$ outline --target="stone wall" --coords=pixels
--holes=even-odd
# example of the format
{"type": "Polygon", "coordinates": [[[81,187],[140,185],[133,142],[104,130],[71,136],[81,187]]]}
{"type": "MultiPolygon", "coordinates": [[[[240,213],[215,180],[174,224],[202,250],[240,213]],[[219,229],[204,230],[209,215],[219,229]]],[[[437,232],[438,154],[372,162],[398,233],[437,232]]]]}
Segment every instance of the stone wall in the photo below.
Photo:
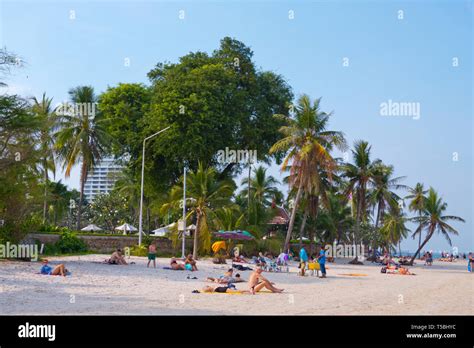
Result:
{"type": "MultiPolygon", "coordinates": [[[[119,248],[131,247],[138,244],[138,236],[104,236],[82,235],[77,236],[86,243],[88,250],[103,253],[110,253],[119,248]]],[[[53,244],[58,241],[60,236],[56,234],[46,234],[34,233],[27,236],[27,240],[35,240],[44,244],[53,244]]],[[[158,254],[172,254],[176,252],[172,247],[172,243],[169,239],[161,237],[155,237],[155,242],[156,240],[158,254]]],[[[188,253],[192,247],[192,240],[186,240],[186,249],[188,253]]],[[[178,248],[179,252],[181,249],[181,243],[178,248]]]]}

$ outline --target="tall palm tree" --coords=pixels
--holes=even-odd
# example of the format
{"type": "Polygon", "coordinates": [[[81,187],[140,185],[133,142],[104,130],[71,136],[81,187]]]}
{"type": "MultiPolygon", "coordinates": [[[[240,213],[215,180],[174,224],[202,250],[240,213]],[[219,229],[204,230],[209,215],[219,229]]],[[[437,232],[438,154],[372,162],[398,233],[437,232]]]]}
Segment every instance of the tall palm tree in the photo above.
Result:
{"type": "Polygon", "coordinates": [[[65,170],[65,176],[67,179],[70,175],[72,167],[81,162],[80,181],[80,195],[77,218],[77,229],[81,228],[81,218],[83,201],[84,187],[89,172],[102,157],[111,141],[111,137],[106,132],[103,119],[93,111],[97,100],[93,87],[89,86],[80,86],[71,89],[69,92],[70,98],[74,106],[74,112],[64,112],[60,117],[59,130],[56,134],[56,148],[65,170]]]}
{"type": "Polygon", "coordinates": [[[274,177],[266,174],[267,169],[262,166],[259,166],[253,170],[253,177],[243,179],[241,184],[249,186],[247,190],[242,191],[243,197],[247,196],[248,204],[251,204],[248,208],[249,215],[248,217],[250,221],[250,212],[253,210],[253,222],[256,226],[260,220],[260,212],[262,212],[271,205],[273,199],[277,193],[278,190],[275,185],[279,183],[274,177]],[[254,205],[253,209],[251,209],[252,201],[254,205]]]}
{"type": "Polygon", "coordinates": [[[406,177],[392,177],[395,168],[391,165],[385,165],[380,162],[376,167],[373,188],[369,195],[369,199],[373,204],[374,206],[377,205],[377,210],[375,224],[376,229],[383,218],[383,217],[387,208],[395,208],[401,199],[393,190],[408,189],[407,186],[398,183],[406,177]]]}
{"type": "Polygon", "coordinates": [[[241,211],[239,206],[235,205],[236,206],[225,206],[216,210],[214,213],[215,218],[214,220],[214,224],[216,228],[229,231],[236,230],[242,228],[244,223],[244,219],[245,215],[241,211]]]}
{"type": "Polygon", "coordinates": [[[302,95],[298,100],[295,109],[295,114],[293,118],[285,118],[288,124],[280,128],[283,138],[276,142],[270,149],[270,153],[285,153],[286,156],[282,164],[282,172],[290,167],[289,187],[296,190],[296,194],[285,241],[284,250],[288,250],[295,221],[296,214],[303,191],[310,192],[319,192],[319,177],[318,170],[323,168],[330,173],[335,172],[336,162],[329,152],[335,147],[344,150],[346,143],[342,132],[326,130],[331,114],[321,111],[320,106],[321,97],[311,102],[310,96],[302,95]]]}
{"type": "MultiPolygon", "coordinates": [[[[424,185],[421,183],[417,183],[415,188],[408,188],[409,194],[404,198],[411,199],[409,206],[409,210],[418,214],[419,218],[422,215],[426,199],[427,190],[424,190],[424,185]]],[[[419,230],[418,232],[415,232],[415,235],[418,234],[419,241],[418,242],[418,248],[420,248],[421,242],[422,233],[422,229],[419,230]]]]}
{"type": "Polygon", "coordinates": [[[32,98],[33,103],[32,108],[33,115],[38,119],[40,125],[39,132],[39,150],[41,158],[41,164],[44,183],[43,214],[43,223],[45,223],[47,218],[48,205],[49,171],[55,176],[56,167],[55,165],[54,132],[57,116],[52,107],[52,98],[47,98],[44,92],[40,101],[35,97],[32,98]]]}
{"type": "Polygon", "coordinates": [[[441,233],[447,240],[450,245],[452,245],[449,234],[458,235],[458,232],[446,222],[451,220],[456,221],[465,222],[465,220],[457,216],[443,215],[447,208],[447,203],[443,202],[434,189],[430,187],[424,205],[423,211],[421,215],[410,219],[412,221],[419,223],[419,226],[413,235],[415,235],[425,229],[427,234],[424,240],[410,261],[410,264],[412,264],[421,250],[436,232],[441,233]]]}
{"type": "Polygon", "coordinates": [[[406,226],[407,218],[403,214],[402,210],[396,206],[391,209],[389,213],[384,215],[383,221],[383,225],[380,230],[382,236],[386,246],[389,251],[395,246],[400,244],[401,240],[405,238],[410,230],[406,226]]]}
{"type": "MultiPolygon", "coordinates": [[[[202,249],[209,250],[210,246],[211,236],[209,230],[209,224],[212,218],[213,211],[230,203],[230,199],[235,189],[235,183],[230,179],[218,180],[218,174],[214,168],[206,168],[199,162],[197,170],[188,172],[186,180],[186,197],[190,199],[188,217],[192,215],[196,216],[196,227],[194,235],[193,252],[193,257],[196,257],[199,249],[199,241],[201,239],[202,249]]],[[[183,191],[182,184],[178,184],[172,190],[171,195],[175,202],[181,200],[183,195],[183,191]]]]}
{"type": "Polygon", "coordinates": [[[360,225],[367,215],[368,200],[367,193],[368,189],[374,182],[377,172],[377,166],[380,162],[380,160],[372,161],[370,155],[371,147],[368,142],[359,140],[355,142],[352,153],[354,164],[346,163],[343,167],[343,176],[349,179],[348,180],[346,194],[351,196],[356,205],[356,212],[354,237],[356,244],[360,233],[360,225]]]}

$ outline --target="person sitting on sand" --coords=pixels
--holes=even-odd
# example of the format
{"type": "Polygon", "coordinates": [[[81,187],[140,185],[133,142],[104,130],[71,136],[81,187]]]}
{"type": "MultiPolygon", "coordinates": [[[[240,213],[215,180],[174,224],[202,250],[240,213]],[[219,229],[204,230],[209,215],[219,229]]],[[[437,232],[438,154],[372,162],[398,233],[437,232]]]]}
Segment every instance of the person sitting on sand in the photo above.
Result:
{"type": "Polygon", "coordinates": [[[232,260],[233,262],[242,263],[248,263],[248,261],[246,259],[239,255],[236,255],[232,260]]]}
{"type": "Polygon", "coordinates": [[[258,267],[257,267],[255,271],[251,274],[249,279],[248,284],[250,291],[251,294],[254,294],[264,288],[264,287],[274,293],[280,293],[284,291],[284,289],[280,289],[275,287],[272,283],[261,274],[263,272],[262,268],[258,267]]]}
{"type": "Polygon", "coordinates": [[[122,250],[121,249],[117,249],[111,256],[110,259],[105,260],[105,263],[111,264],[122,265],[126,265],[128,264],[122,254],[122,250]]]}
{"type": "Polygon", "coordinates": [[[148,258],[147,269],[149,266],[151,261],[153,261],[153,265],[155,269],[156,267],[156,260],[155,262],[156,256],[156,246],[155,242],[153,242],[149,245],[148,252],[148,258]]]}
{"type": "Polygon", "coordinates": [[[198,270],[196,265],[196,261],[193,258],[192,254],[189,254],[185,260],[185,269],[191,271],[196,271],[198,270]]]}
{"type": "Polygon", "coordinates": [[[65,265],[64,264],[60,264],[53,268],[47,264],[49,261],[45,259],[44,261],[43,259],[43,264],[40,270],[40,274],[47,275],[57,275],[66,276],[68,271],[65,267],[65,265]]]}
{"type": "Polygon", "coordinates": [[[176,270],[185,270],[185,265],[177,262],[176,258],[172,257],[170,261],[170,265],[171,269],[176,270]]]}

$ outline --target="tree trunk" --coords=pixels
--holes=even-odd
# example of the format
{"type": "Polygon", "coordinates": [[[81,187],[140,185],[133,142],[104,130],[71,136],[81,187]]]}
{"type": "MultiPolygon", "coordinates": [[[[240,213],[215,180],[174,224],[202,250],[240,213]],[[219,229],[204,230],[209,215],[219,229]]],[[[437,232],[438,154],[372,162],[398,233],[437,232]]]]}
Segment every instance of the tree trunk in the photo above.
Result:
{"type": "Polygon", "coordinates": [[[86,164],[83,162],[81,170],[80,187],[80,194],[78,210],[77,221],[77,230],[79,231],[81,228],[81,217],[82,213],[83,197],[85,182],[87,178],[87,173],[86,164]]]}
{"type": "Polygon", "coordinates": [[[299,186],[295,200],[291,215],[288,229],[287,234],[285,240],[284,249],[283,247],[284,252],[289,252],[289,248],[290,242],[295,220],[297,208],[298,208],[299,201],[301,197],[302,193],[302,182],[300,182],[299,186]]]}
{"type": "Polygon", "coordinates": [[[307,209],[305,209],[305,210],[302,222],[300,229],[300,243],[299,248],[301,249],[303,246],[303,235],[305,227],[308,214],[307,209]]]}
{"type": "MultiPolygon", "coordinates": [[[[196,228],[194,232],[193,251],[193,259],[195,259],[197,258],[198,248],[199,244],[198,243],[199,232],[200,226],[201,216],[199,212],[197,215],[196,228]]],[[[185,231],[182,232],[185,233],[185,231]]]]}
{"type": "Polygon", "coordinates": [[[43,160],[44,178],[44,185],[45,185],[44,189],[44,193],[43,212],[43,223],[46,223],[47,217],[47,203],[48,183],[48,178],[47,161],[45,160],[43,160]]]}
{"type": "MultiPolygon", "coordinates": [[[[357,193],[358,199],[357,205],[356,220],[355,229],[353,239],[354,237],[354,244],[356,247],[358,240],[360,228],[360,223],[362,212],[362,197],[363,195],[361,190],[359,189],[357,193]]],[[[358,261],[357,248],[354,248],[354,252],[355,256],[353,260],[351,261],[358,261]]]]}
{"type": "MultiPolygon", "coordinates": [[[[414,255],[411,259],[409,263],[411,265],[413,265],[413,263],[416,258],[416,257],[425,245],[430,239],[432,236],[434,231],[431,231],[426,237],[422,244],[420,245],[418,249],[414,255]]],[[[420,232],[421,234],[421,231],[420,232]]]]}

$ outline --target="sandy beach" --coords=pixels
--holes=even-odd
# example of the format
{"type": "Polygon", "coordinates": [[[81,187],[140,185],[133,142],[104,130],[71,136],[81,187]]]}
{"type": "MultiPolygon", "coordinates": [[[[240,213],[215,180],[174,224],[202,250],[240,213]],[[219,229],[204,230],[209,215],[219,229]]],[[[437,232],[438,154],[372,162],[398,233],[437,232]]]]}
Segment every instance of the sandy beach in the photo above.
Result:
{"type": "MultiPolygon", "coordinates": [[[[367,263],[361,266],[348,265],[347,260],[339,259],[329,264],[328,279],[321,279],[311,276],[297,277],[295,262],[290,269],[290,273],[265,273],[266,277],[285,290],[282,294],[263,293],[254,296],[246,294],[237,295],[225,294],[196,294],[191,292],[211,283],[205,282],[206,276],[220,276],[229,266],[212,264],[209,259],[198,261],[199,271],[195,272],[164,270],[170,259],[157,259],[157,269],[146,268],[146,258],[131,256],[132,265],[120,266],[95,263],[104,260],[108,255],[87,255],[51,258],[51,264],[65,263],[72,275],[67,277],[39,275],[40,263],[0,261],[0,314],[13,315],[163,315],[363,315],[451,315],[472,314],[474,302],[474,274],[467,272],[465,259],[450,263],[435,261],[432,267],[423,266],[422,262],[410,268],[416,276],[389,275],[380,273],[380,266],[367,263]]],[[[249,271],[240,272],[244,279],[248,279],[249,271]]],[[[237,284],[238,289],[246,289],[246,283],[237,284]]]]}

